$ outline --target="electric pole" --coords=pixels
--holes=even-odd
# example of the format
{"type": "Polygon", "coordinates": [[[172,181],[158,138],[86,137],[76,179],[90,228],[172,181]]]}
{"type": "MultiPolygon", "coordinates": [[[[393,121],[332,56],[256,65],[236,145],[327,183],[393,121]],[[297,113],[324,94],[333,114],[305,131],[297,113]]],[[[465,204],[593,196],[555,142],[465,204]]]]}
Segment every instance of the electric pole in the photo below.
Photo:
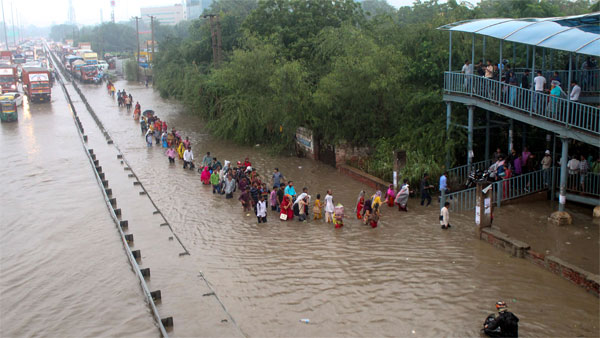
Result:
{"type": "Polygon", "coordinates": [[[217,50],[218,64],[219,66],[222,61],[222,49],[221,32],[221,28],[218,14],[215,18],[216,18],[216,25],[217,45],[217,50]]]}
{"type": "MultiPolygon", "coordinates": [[[[151,20],[151,34],[152,45],[151,47],[152,51],[151,58],[153,64],[154,59],[154,55],[155,49],[154,44],[155,46],[154,35],[154,22],[155,16],[150,16],[151,20]]],[[[150,60],[148,60],[148,64],[150,64],[150,60]]]]}
{"type": "Polygon", "coordinates": [[[15,48],[17,44],[16,43],[15,25],[14,18],[13,4],[11,0],[11,19],[12,27],[13,41],[15,48]]]}
{"type": "Polygon", "coordinates": [[[3,24],[4,30],[4,34],[6,46],[6,50],[8,50],[8,43],[7,32],[5,18],[3,3],[3,0],[0,0],[0,2],[2,9],[3,24]]]}
{"type": "Polygon", "coordinates": [[[139,62],[140,54],[139,35],[139,29],[138,22],[140,18],[141,17],[134,17],[134,18],[136,21],[136,33],[137,49],[137,53],[135,62],[136,70],[136,79],[139,84],[140,79],[139,78],[139,62]]]}
{"type": "Polygon", "coordinates": [[[211,14],[202,16],[205,18],[209,17],[209,22],[210,26],[213,54],[213,62],[215,67],[218,67],[220,64],[222,56],[221,51],[222,44],[221,43],[221,32],[219,19],[217,15],[211,14]]]}

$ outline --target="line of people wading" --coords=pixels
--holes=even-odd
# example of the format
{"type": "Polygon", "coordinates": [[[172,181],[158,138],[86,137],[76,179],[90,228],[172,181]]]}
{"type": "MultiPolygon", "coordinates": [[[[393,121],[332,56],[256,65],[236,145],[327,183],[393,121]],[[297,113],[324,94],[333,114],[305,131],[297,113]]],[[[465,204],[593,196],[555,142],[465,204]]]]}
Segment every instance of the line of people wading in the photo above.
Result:
{"type": "MultiPolygon", "coordinates": [[[[340,203],[335,204],[332,190],[327,190],[324,200],[319,193],[314,201],[305,186],[298,195],[293,180],[286,180],[277,167],[273,170],[270,186],[252,165],[248,157],[243,162],[239,161],[235,166],[226,160],[223,164],[208,152],[202,159],[198,171],[203,184],[212,186],[212,194],[225,195],[226,200],[233,198],[235,192],[239,192],[238,199],[244,212],[253,211],[259,223],[267,223],[268,208],[283,221],[290,221],[295,218],[306,223],[310,218],[310,212],[312,204],[312,220],[320,220],[324,217],[326,222],[340,229],[344,224],[344,206],[340,203]]],[[[168,130],[168,125],[150,110],[142,112],[140,103],[136,102],[132,117],[140,123],[141,131],[149,148],[156,144],[166,149],[165,153],[170,164],[175,164],[177,159],[183,162],[183,168],[191,170],[196,168],[192,146],[188,136],[184,138],[175,128],[168,130]]],[[[398,210],[406,212],[410,193],[408,181],[406,178],[397,193],[391,184],[384,193],[379,190],[369,197],[364,190],[359,193],[353,212],[356,218],[366,225],[376,228],[380,219],[382,206],[386,204],[390,207],[398,206],[398,210]]],[[[125,107],[129,112],[133,101],[132,94],[120,89],[116,94],[119,107],[125,107]]],[[[440,223],[445,230],[449,227],[449,219],[448,204],[440,211],[440,223]]],[[[112,97],[115,93],[115,86],[110,82],[106,89],[112,97]]],[[[427,183],[428,176],[426,174],[422,184],[425,191],[433,187],[427,183]]],[[[431,200],[429,196],[428,206],[431,200]]]]}
{"type": "MultiPolygon", "coordinates": [[[[198,167],[202,184],[212,186],[212,193],[216,195],[225,195],[225,199],[232,199],[236,191],[241,192],[238,199],[244,212],[253,211],[259,223],[266,223],[269,204],[273,213],[278,214],[281,221],[291,221],[295,217],[302,222],[309,220],[309,208],[312,199],[307,187],[303,188],[301,194],[297,193],[292,179],[287,181],[278,168],[274,168],[272,175],[272,188],[270,190],[247,156],[243,162],[238,160],[235,167],[226,159],[223,164],[208,151],[198,167]]],[[[141,114],[141,105],[137,101],[132,117],[140,123],[141,132],[145,137],[148,147],[152,147],[154,143],[166,149],[165,153],[170,165],[175,165],[177,157],[183,162],[183,169],[195,170],[194,156],[189,138],[185,138],[173,127],[169,133],[166,121],[163,121],[151,111],[146,114],[141,114]]],[[[406,212],[409,197],[412,192],[406,179],[405,179],[397,194],[391,184],[383,195],[379,190],[369,198],[364,190],[359,193],[354,210],[355,217],[366,225],[376,228],[381,214],[381,205],[386,204],[390,207],[398,206],[398,210],[406,212]]],[[[518,337],[518,318],[507,310],[507,305],[500,300],[496,305],[499,314],[489,314],[484,323],[482,332],[491,337],[518,337]]],[[[333,193],[330,188],[322,202],[321,195],[317,194],[312,208],[313,220],[322,220],[324,211],[326,223],[331,223],[338,229],[344,225],[344,207],[341,203],[334,204],[333,193]]],[[[421,183],[421,206],[427,200],[427,207],[431,202],[429,177],[426,173],[421,183]]],[[[134,98],[123,90],[117,92],[118,107],[125,107],[129,112],[134,98]]],[[[440,222],[442,229],[449,229],[449,202],[446,202],[440,212],[440,222]]],[[[440,189],[448,192],[446,184],[447,172],[440,177],[440,189]]],[[[110,84],[106,88],[111,96],[115,95],[114,85],[110,84]]]]}

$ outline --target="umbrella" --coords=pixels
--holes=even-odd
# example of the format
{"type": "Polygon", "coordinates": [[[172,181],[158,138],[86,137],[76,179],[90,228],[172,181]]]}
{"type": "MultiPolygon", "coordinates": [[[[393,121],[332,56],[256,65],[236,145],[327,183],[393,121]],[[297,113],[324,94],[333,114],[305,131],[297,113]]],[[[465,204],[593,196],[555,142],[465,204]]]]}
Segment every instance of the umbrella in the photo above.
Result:
{"type": "Polygon", "coordinates": [[[147,117],[152,116],[154,115],[154,111],[152,110],[145,110],[143,113],[143,115],[147,117]]]}

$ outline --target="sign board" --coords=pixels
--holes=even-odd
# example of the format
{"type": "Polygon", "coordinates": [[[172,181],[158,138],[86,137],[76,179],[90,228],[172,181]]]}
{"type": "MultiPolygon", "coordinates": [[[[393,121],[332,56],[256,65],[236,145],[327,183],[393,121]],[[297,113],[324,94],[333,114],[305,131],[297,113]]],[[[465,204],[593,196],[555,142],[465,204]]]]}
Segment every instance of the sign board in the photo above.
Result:
{"type": "Polygon", "coordinates": [[[0,76],[13,76],[13,69],[11,68],[0,68],[0,76]]]}
{"type": "Polygon", "coordinates": [[[47,73],[36,73],[34,74],[29,74],[29,78],[30,82],[36,82],[45,81],[49,81],[49,78],[47,73]]]}
{"type": "Polygon", "coordinates": [[[78,49],[91,50],[91,43],[87,42],[80,42],[78,48],[78,49]]]}
{"type": "Polygon", "coordinates": [[[311,154],[313,154],[314,150],[313,134],[311,130],[301,127],[299,127],[296,132],[296,141],[298,145],[306,151],[311,154]]]}

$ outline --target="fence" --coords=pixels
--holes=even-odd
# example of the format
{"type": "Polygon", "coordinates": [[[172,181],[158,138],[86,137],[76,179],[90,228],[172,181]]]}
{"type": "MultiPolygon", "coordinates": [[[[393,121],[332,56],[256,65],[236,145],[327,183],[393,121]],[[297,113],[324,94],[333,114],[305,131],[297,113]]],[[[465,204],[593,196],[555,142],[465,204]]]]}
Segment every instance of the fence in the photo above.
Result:
{"type": "Polygon", "coordinates": [[[467,75],[457,72],[445,72],[444,90],[448,92],[457,93],[482,98],[498,105],[517,110],[563,124],[568,127],[572,127],[595,134],[600,135],[600,108],[575,102],[571,102],[563,98],[529,90],[516,86],[474,75],[467,75]]]}
{"type": "MultiPolygon", "coordinates": [[[[571,81],[575,80],[581,88],[582,93],[587,93],[598,94],[600,91],[600,70],[597,69],[593,70],[573,70],[571,73],[572,77],[571,81]]],[[[564,91],[568,90],[570,84],[568,83],[569,71],[567,70],[546,70],[541,72],[545,78],[549,80],[554,78],[554,73],[557,73],[564,91]]],[[[533,77],[537,76],[537,74],[531,74],[531,69],[519,68],[513,70],[520,84],[525,71],[530,71],[530,83],[533,83],[533,77]]]]}
{"type": "MultiPolygon", "coordinates": [[[[568,174],[567,179],[567,191],[572,192],[599,197],[600,197],[600,174],[599,174],[589,172],[585,174],[576,173],[572,174],[568,174]]],[[[556,173],[555,177],[560,177],[560,168],[556,168],[556,173]]]]}
{"type": "MultiPolygon", "coordinates": [[[[509,200],[517,198],[544,190],[548,188],[551,181],[551,171],[538,170],[533,172],[513,177],[489,184],[493,184],[494,201],[498,207],[502,201],[509,200]]],[[[475,209],[476,197],[476,188],[472,188],[443,195],[441,198],[442,203],[446,201],[450,202],[450,210],[455,212],[466,211],[475,209]]]]}

